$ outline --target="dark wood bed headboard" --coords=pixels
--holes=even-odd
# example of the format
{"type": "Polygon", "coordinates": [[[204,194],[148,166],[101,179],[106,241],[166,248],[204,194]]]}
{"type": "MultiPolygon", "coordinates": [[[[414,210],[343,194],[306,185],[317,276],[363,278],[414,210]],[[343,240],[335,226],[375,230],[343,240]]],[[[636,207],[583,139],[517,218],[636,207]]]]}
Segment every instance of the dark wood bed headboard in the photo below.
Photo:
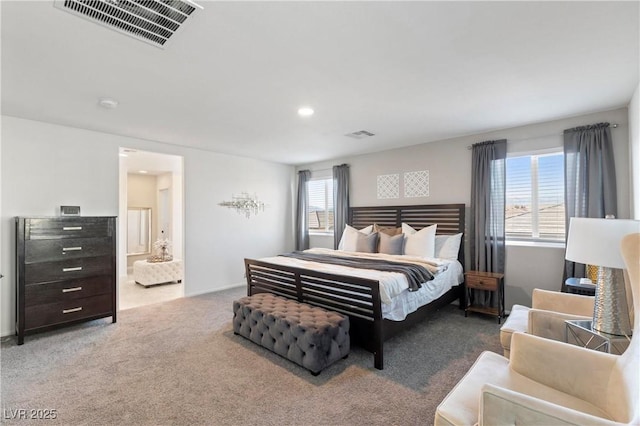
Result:
{"type": "MultiPolygon", "coordinates": [[[[465,232],[465,204],[435,204],[430,205],[387,206],[365,207],[350,207],[348,223],[355,228],[360,229],[375,223],[383,227],[400,227],[403,222],[418,230],[437,223],[436,235],[451,235],[465,232]]],[[[464,268],[464,237],[458,255],[458,259],[464,268]]]]}

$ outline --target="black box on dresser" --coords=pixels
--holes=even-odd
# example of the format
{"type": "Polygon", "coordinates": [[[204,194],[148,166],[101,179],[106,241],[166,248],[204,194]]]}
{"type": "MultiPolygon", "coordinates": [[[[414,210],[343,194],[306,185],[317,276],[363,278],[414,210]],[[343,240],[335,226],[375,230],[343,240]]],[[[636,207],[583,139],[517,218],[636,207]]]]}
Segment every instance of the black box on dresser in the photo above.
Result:
{"type": "Polygon", "coordinates": [[[16,333],[19,346],[23,344],[25,335],[110,316],[116,323],[116,217],[87,217],[76,216],[72,217],[16,217],[16,333]]]}

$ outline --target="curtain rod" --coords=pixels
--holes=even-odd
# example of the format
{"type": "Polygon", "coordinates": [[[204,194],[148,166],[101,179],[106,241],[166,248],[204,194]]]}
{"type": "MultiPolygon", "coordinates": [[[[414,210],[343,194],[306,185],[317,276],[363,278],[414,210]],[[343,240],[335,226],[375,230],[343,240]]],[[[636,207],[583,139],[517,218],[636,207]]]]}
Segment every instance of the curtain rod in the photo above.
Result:
{"type": "Polygon", "coordinates": [[[309,169],[311,168],[299,169],[302,170],[308,170],[312,172],[318,172],[333,171],[333,167],[328,167],[330,168],[316,169],[309,169]]]}
{"type": "MultiPolygon", "coordinates": [[[[515,139],[511,139],[507,138],[507,142],[521,141],[525,140],[536,139],[552,136],[562,136],[565,134],[563,133],[560,134],[556,133],[551,133],[553,134],[549,134],[532,137],[523,138],[515,139]]],[[[619,127],[619,125],[617,124],[611,124],[609,127],[614,129],[619,127]]],[[[471,150],[473,147],[473,145],[470,145],[466,147],[468,148],[466,149],[471,150]]]]}

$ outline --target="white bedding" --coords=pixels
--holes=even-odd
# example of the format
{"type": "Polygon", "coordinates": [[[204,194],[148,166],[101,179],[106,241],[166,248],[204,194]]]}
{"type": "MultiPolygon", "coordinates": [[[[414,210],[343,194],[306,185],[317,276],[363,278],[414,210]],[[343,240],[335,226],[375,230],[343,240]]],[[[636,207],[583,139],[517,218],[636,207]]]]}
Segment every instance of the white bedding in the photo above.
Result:
{"type": "Polygon", "coordinates": [[[448,260],[448,268],[435,276],[433,280],[423,283],[419,290],[411,292],[407,289],[392,299],[390,304],[382,304],[382,308],[383,318],[395,321],[402,321],[411,313],[442,296],[454,286],[458,285],[464,281],[464,273],[463,268],[459,261],[454,261],[448,260]]]}
{"type": "Polygon", "coordinates": [[[328,254],[336,254],[342,256],[385,259],[421,264],[434,274],[434,279],[423,284],[418,291],[410,292],[406,276],[400,273],[354,268],[344,266],[300,260],[300,259],[278,256],[260,259],[265,262],[282,265],[310,269],[322,272],[346,275],[376,280],[380,281],[380,295],[382,303],[382,310],[384,318],[396,321],[403,321],[408,314],[443,295],[450,289],[463,281],[463,267],[457,260],[447,260],[431,258],[424,258],[402,255],[394,255],[348,252],[317,248],[306,251],[311,253],[328,254]]]}

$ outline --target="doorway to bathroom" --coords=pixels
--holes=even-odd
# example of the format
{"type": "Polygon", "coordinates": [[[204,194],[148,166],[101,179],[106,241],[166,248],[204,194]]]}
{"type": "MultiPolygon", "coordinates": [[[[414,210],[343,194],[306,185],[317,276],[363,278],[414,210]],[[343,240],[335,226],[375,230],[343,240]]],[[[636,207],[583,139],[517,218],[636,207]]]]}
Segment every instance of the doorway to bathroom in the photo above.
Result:
{"type": "Polygon", "coordinates": [[[120,177],[119,206],[119,264],[118,305],[120,310],[169,301],[178,298],[184,297],[184,290],[183,189],[183,157],[121,147],[119,151],[120,177]]]}

